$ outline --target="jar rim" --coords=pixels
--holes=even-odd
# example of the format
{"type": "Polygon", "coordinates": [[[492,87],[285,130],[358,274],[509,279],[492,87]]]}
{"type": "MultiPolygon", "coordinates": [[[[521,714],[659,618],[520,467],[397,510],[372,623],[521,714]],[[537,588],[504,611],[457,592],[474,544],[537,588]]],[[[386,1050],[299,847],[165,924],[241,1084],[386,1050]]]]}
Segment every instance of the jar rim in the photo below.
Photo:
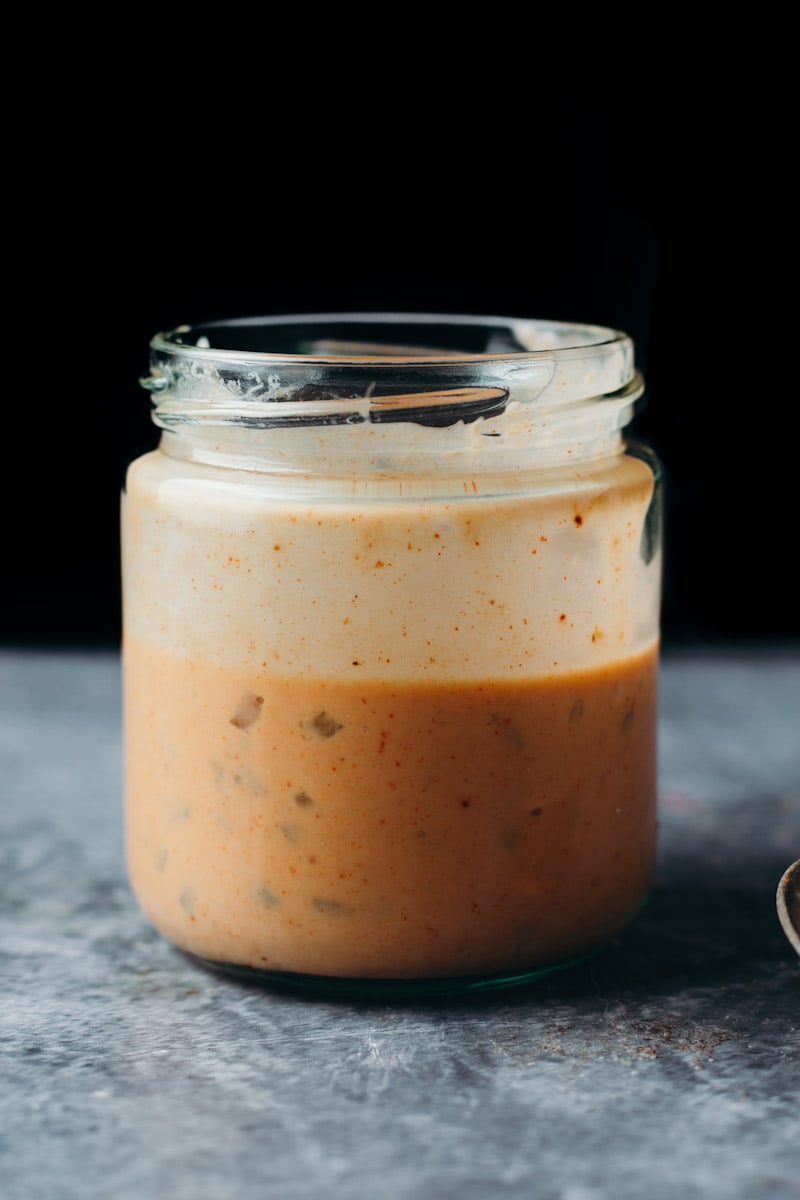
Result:
{"type": "Polygon", "coordinates": [[[344,311],[337,311],[233,317],[180,325],[169,331],[155,333],[149,344],[154,353],[182,359],[259,363],[366,365],[371,363],[444,364],[508,361],[520,362],[592,356],[631,346],[630,335],[611,326],[513,316],[403,311],[344,311]],[[382,330],[392,331],[394,341],[374,340],[382,330]],[[406,332],[414,336],[413,342],[395,340],[406,332]],[[432,344],[425,340],[430,333],[437,335],[432,344]]]}

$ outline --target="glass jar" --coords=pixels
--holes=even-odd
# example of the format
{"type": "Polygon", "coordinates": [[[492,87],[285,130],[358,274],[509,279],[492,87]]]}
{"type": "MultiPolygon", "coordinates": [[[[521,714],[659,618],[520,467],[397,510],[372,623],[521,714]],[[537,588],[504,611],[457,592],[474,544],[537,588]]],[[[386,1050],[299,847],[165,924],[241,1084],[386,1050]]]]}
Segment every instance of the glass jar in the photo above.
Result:
{"type": "Polygon", "coordinates": [[[547,321],[452,315],[335,313],[246,319],[182,327],[152,339],[149,389],[160,446],[130,463],[122,497],[123,662],[126,850],[131,887],[149,921],[175,946],[202,963],[268,984],[364,995],[426,994],[515,985],[568,965],[602,948],[635,916],[650,888],[656,841],[657,682],[661,580],[661,473],[656,455],[625,432],[644,394],[631,340],[620,330],[547,321]]]}

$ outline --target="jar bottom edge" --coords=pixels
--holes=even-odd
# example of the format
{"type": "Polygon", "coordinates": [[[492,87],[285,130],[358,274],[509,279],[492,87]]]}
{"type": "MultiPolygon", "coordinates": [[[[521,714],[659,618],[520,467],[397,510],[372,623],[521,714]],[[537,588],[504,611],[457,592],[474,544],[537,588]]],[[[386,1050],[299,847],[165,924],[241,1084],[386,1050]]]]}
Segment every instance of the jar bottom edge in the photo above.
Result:
{"type": "Polygon", "coordinates": [[[213,961],[182,951],[191,962],[215,975],[249,985],[261,990],[295,994],[323,999],[397,1001],[460,996],[519,988],[578,966],[602,953],[608,946],[603,944],[572,958],[527,970],[476,976],[413,978],[355,978],[263,970],[239,964],[213,961]]]}

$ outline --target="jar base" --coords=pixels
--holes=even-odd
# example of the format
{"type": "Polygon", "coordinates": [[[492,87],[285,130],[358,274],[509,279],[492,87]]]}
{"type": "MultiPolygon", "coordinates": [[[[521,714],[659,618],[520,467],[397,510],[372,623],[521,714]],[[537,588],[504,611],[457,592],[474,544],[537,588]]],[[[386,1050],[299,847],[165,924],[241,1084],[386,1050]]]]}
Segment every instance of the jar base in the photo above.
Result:
{"type": "Polygon", "coordinates": [[[263,970],[239,964],[209,960],[189,953],[184,954],[191,961],[215,974],[235,979],[260,989],[299,993],[322,998],[388,1001],[417,1000],[448,996],[455,997],[478,993],[511,989],[524,986],[578,966],[603,952],[607,946],[601,945],[572,958],[523,971],[473,976],[415,978],[355,978],[263,970]]]}

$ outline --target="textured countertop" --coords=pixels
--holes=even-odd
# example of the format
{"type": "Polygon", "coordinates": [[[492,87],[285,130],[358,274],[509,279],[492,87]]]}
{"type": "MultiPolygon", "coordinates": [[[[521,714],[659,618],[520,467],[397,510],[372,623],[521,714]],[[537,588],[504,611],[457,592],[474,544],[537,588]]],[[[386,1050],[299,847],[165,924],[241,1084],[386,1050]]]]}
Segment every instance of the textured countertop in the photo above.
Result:
{"type": "Polygon", "coordinates": [[[188,961],[150,929],[127,888],[122,849],[119,666],[116,654],[0,651],[0,1195],[3,1200],[252,1200],[356,1200],[383,1196],[388,1200],[706,1200],[798,1200],[800,1196],[800,961],[779,926],[774,898],[781,873],[800,852],[800,649],[666,654],[661,671],[661,851],[652,900],[634,925],[600,958],[522,989],[462,999],[396,1004],[313,999],[258,990],[212,975],[188,961]]]}

